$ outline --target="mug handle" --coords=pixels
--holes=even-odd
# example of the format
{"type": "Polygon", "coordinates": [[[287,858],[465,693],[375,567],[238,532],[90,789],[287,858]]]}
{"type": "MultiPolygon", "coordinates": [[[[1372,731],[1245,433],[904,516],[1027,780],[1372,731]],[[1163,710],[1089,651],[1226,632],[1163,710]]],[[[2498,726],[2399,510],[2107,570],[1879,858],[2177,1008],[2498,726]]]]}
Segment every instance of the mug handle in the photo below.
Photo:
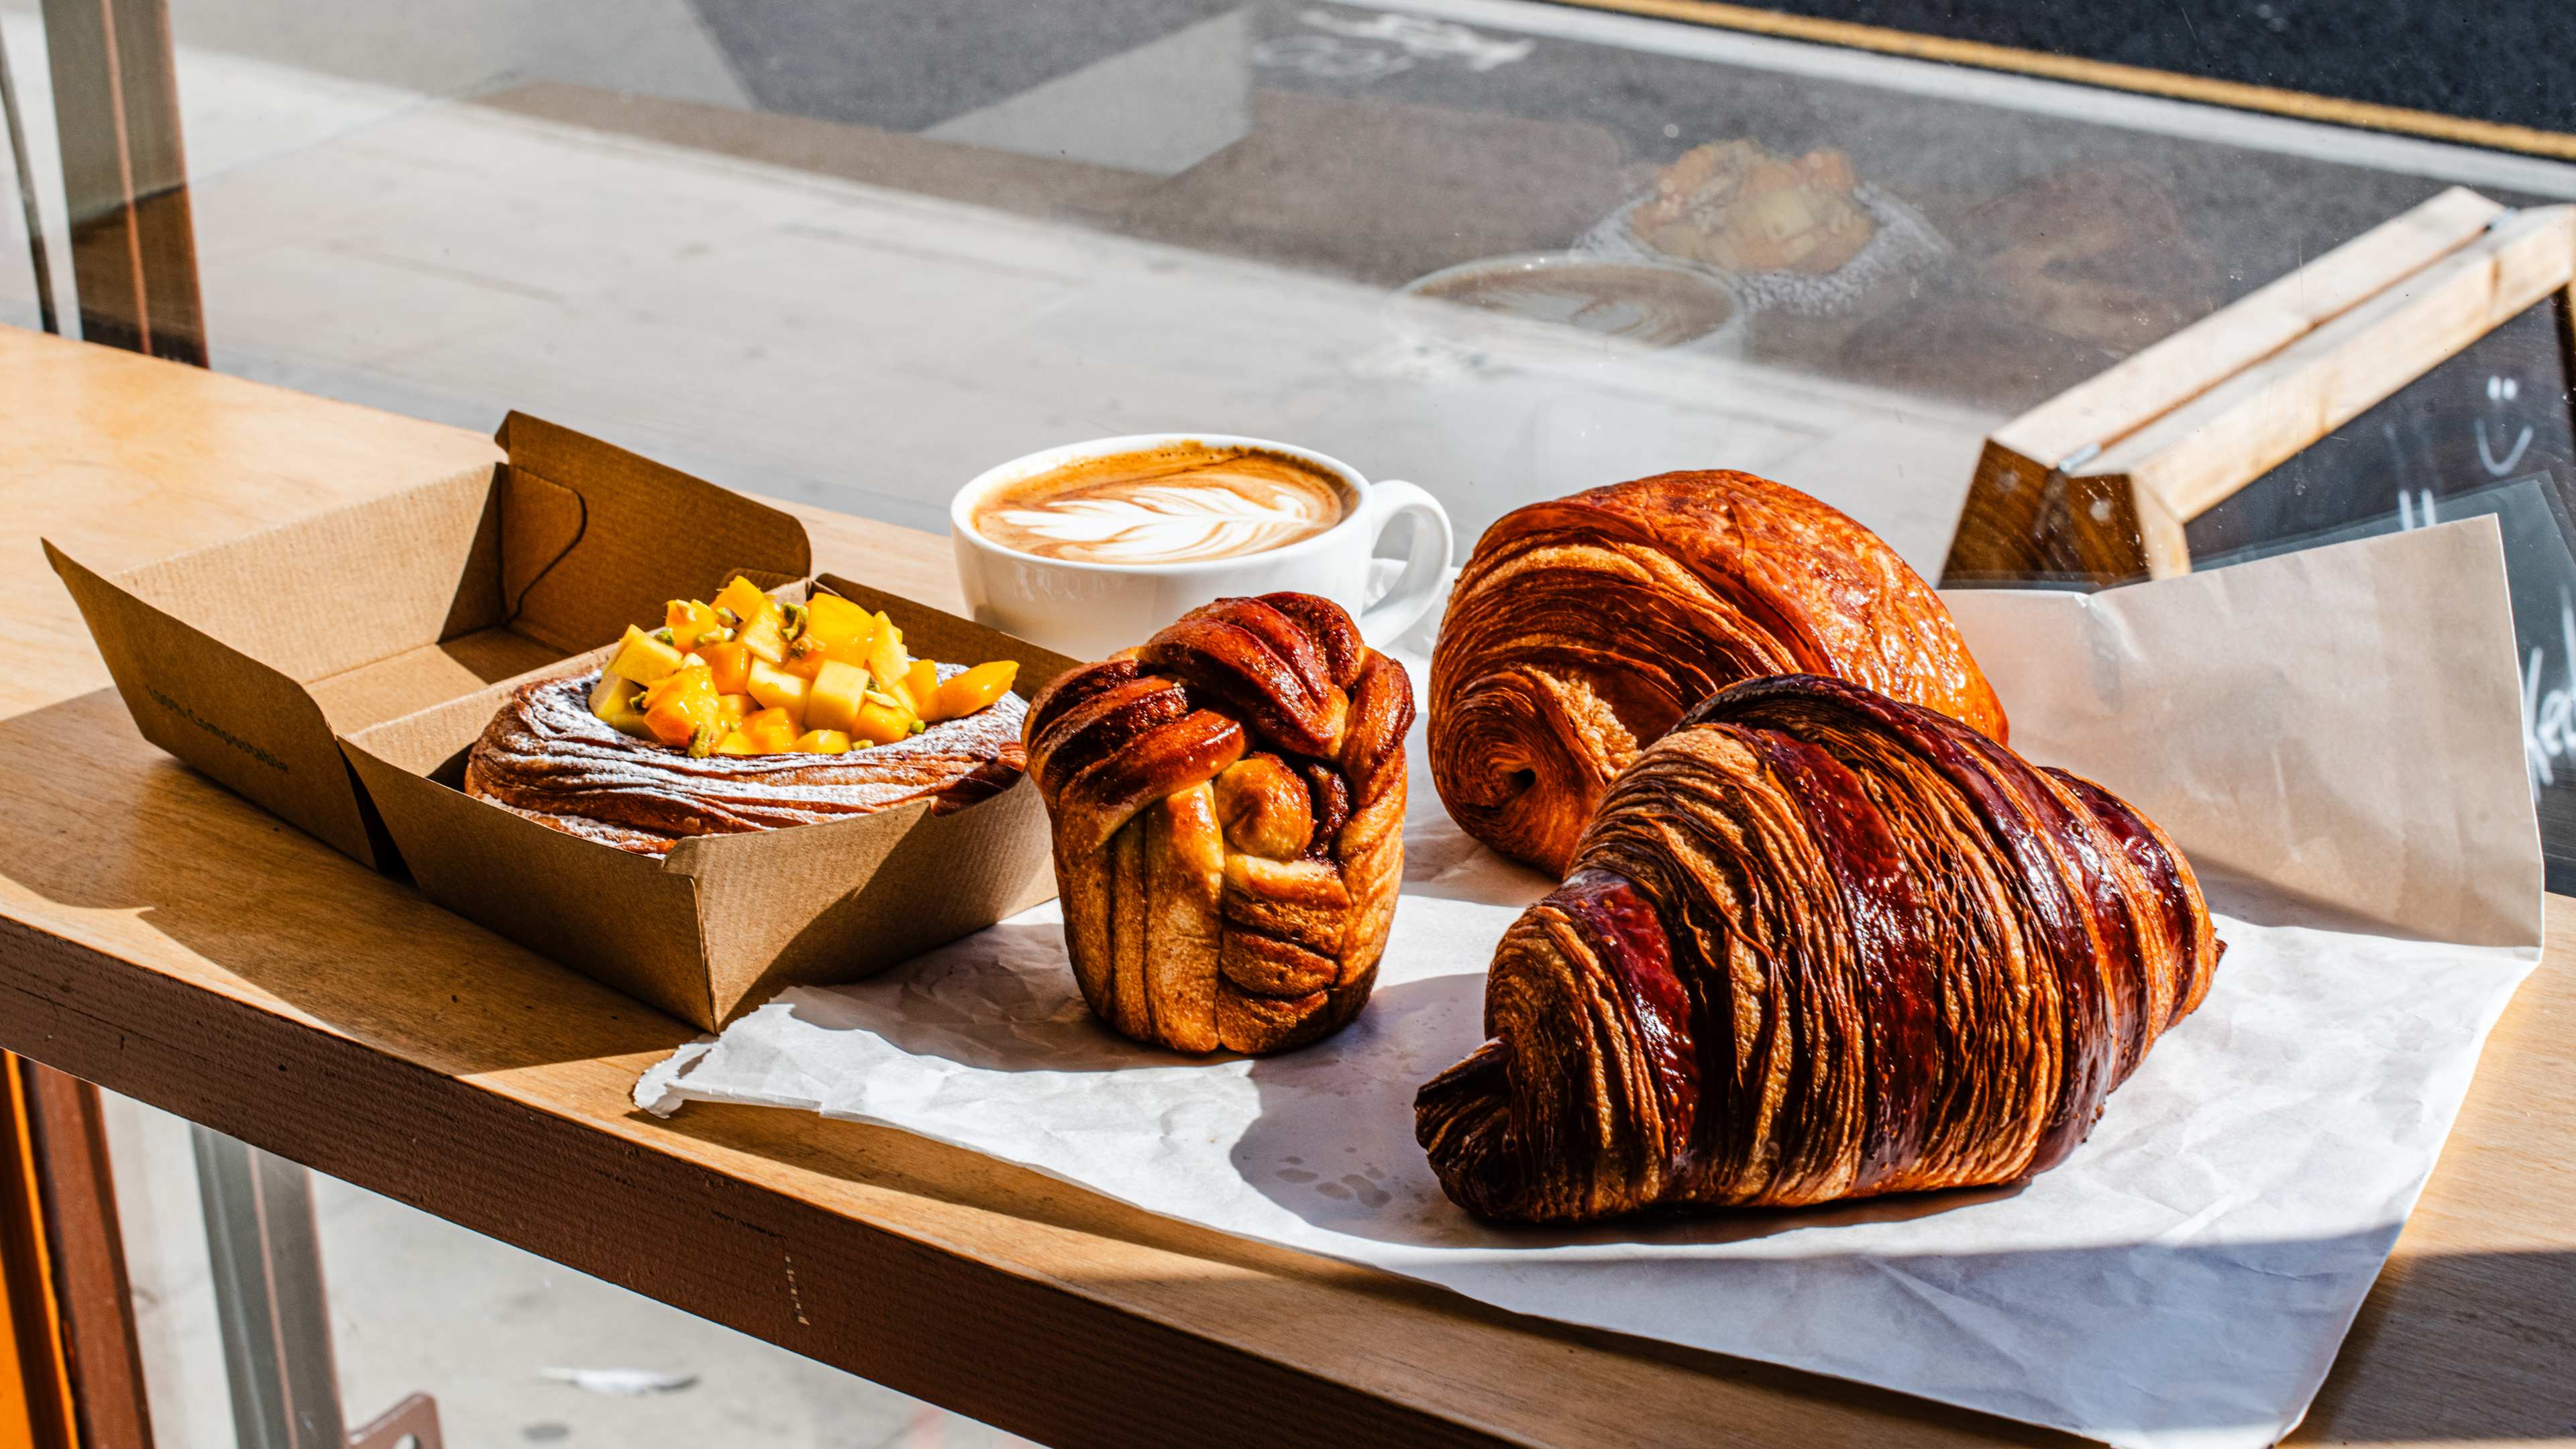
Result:
{"type": "Polygon", "coordinates": [[[1363,610],[1357,622],[1363,639],[1370,647],[1384,650],[1422,617],[1439,596],[1454,546],[1453,529],[1444,508],[1427,491],[1405,480],[1381,480],[1371,485],[1371,504],[1380,512],[1371,546],[1398,520],[1407,517],[1417,519],[1403,571],[1384,596],[1363,610]]]}

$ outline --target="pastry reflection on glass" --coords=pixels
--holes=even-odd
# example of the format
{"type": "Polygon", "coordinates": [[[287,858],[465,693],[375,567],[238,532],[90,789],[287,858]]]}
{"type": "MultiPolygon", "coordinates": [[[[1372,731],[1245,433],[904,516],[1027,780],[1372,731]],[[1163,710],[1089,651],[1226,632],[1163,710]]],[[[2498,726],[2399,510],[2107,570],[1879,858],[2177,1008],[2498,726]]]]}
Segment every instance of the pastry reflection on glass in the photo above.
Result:
{"type": "Polygon", "coordinates": [[[1499,943],[1485,989],[1485,1043],[1419,1091],[1416,1134],[1451,1199],[1490,1220],[1573,1223],[1658,1207],[1802,1206],[1849,1197],[2006,1183],[2055,1165],[2084,1139],[2108,1094],[2208,991],[2221,951],[2191,867],[2155,825],[2106,789],[2038,766],[1954,719],[1835,679],[1781,675],[1721,692],[1642,754],[1612,787],[1559,888],[1523,914],[1499,943]]]}
{"type": "Polygon", "coordinates": [[[1745,333],[1748,315],[1726,285],[1705,272],[1664,262],[1601,257],[1565,251],[1498,256],[1452,266],[1417,279],[1398,292],[1393,313],[1400,329],[1417,341],[1476,354],[1528,354],[1545,357],[1620,345],[1646,350],[1682,347],[1713,351],[1745,333]]]}
{"type": "Polygon", "coordinates": [[[1288,1050],[1339,1029],[1366,1004],[1396,904],[1406,795],[1404,741],[1415,707],[1403,666],[1364,645],[1345,611],[1316,595],[1277,593],[1221,600],[1188,613],[1140,646],[1057,678],[1031,702],[1025,733],[1029,771],[1050,814],[1069,958],[1087,1004],[1108,1026],[1133,1039],[1186,1052],[1288,1050]]]}
{"type": "Polygon", "coordinates": [[[1693,705],[1739,679],[1804,672],[1839,677],[1957,718],[2002,742],[2006,717],[1937,596],[1876,534],[1798,490],[1739,471],[1659,474],[1517,509],[1486,530],[1456,580],[1433,656],[1428,699],[1428,763],[1446,808],[1463,830],[1496,850],[1560,876],[1611,779],[1693,705]]]}
{"type": "Polygon", "coordinates": [[[1628,217],[1635,240],[1656,252],[1737,272],[1795,271],[1818,275],[1834,272],[1860,254],[1878,228],[1855,198],[1858,181],[1847,156],[1839,150],[1817,150],[1793,160],[1772,155],[1756,142],[1741,139],[1701,145],[1686,152],[1658,175],[1654,193],[1628,217]]]}

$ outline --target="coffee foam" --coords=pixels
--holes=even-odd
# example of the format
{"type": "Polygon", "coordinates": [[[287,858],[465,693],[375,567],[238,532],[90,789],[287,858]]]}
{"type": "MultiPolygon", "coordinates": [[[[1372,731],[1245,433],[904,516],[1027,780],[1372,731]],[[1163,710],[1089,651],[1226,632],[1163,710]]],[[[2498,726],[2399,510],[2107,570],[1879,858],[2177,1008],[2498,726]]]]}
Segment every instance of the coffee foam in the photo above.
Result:
{"type": "Polygon", "coordinates": [[[1263,552],[1324,531],[1340,521],[1344,508],[1339,483],[1312,465],[1250,449],[1192,448],[1088,460],[1051,474],[1003,487],[972,516],[975,530],[1005,547],[1047,558],[1110,564],[1195,562],[1263,552]]]}

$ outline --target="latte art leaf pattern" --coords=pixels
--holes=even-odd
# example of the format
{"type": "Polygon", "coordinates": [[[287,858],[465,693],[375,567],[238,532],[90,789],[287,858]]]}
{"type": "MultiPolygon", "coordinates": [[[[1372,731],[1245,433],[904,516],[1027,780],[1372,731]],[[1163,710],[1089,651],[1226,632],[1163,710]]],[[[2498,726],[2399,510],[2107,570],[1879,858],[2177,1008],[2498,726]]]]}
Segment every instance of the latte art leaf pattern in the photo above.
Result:
{"type": "Polygon", "coordinates": [[[1080,549],[1066,554],[1108,562],[1183,561],[1225,557],[1269,549],[1313,532],[1319,520],[1310,498],[1283,489],[1265,490],[1275,496],[1259,500],[1224,488],[1141,487],[1120,498],[1094,496],[1064,499],[1044,508],[1008,509],[997,516],[1020,529],[1080,549]]]}
{"type": "Polygon", "coordinates": [[[1110,456],[1012,487],[977,510],[975,531],[1007,547],[1049,558],[1126,565],[1213,560],[1271,550],[1324,531],[1343,517],[1342,496],[1333,479],[1309,465],[1273,454],[1190,445],[1143,454],[1110,456]]]}

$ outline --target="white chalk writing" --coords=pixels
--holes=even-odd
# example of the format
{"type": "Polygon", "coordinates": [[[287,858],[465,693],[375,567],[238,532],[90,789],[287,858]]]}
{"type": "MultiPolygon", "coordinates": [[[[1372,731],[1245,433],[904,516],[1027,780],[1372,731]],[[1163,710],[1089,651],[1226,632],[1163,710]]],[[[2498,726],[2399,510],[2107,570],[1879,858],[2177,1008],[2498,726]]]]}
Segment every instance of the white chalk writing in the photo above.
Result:
{"type": "Polygon", "coordinates": [[[2576,602],[2562,589],[2560,613],[2561,633],[2566,651],[2566,684],[2544,691],[2541,686],[2546,661],[2544,648],[2530,649],[2523,678],[2522,729],[2528,767],[2534,791],[2554,784],[2555,763],[2576,749],[2576,731],[2571,731],[2571,720],[2576,720],[2576,602]]]}

